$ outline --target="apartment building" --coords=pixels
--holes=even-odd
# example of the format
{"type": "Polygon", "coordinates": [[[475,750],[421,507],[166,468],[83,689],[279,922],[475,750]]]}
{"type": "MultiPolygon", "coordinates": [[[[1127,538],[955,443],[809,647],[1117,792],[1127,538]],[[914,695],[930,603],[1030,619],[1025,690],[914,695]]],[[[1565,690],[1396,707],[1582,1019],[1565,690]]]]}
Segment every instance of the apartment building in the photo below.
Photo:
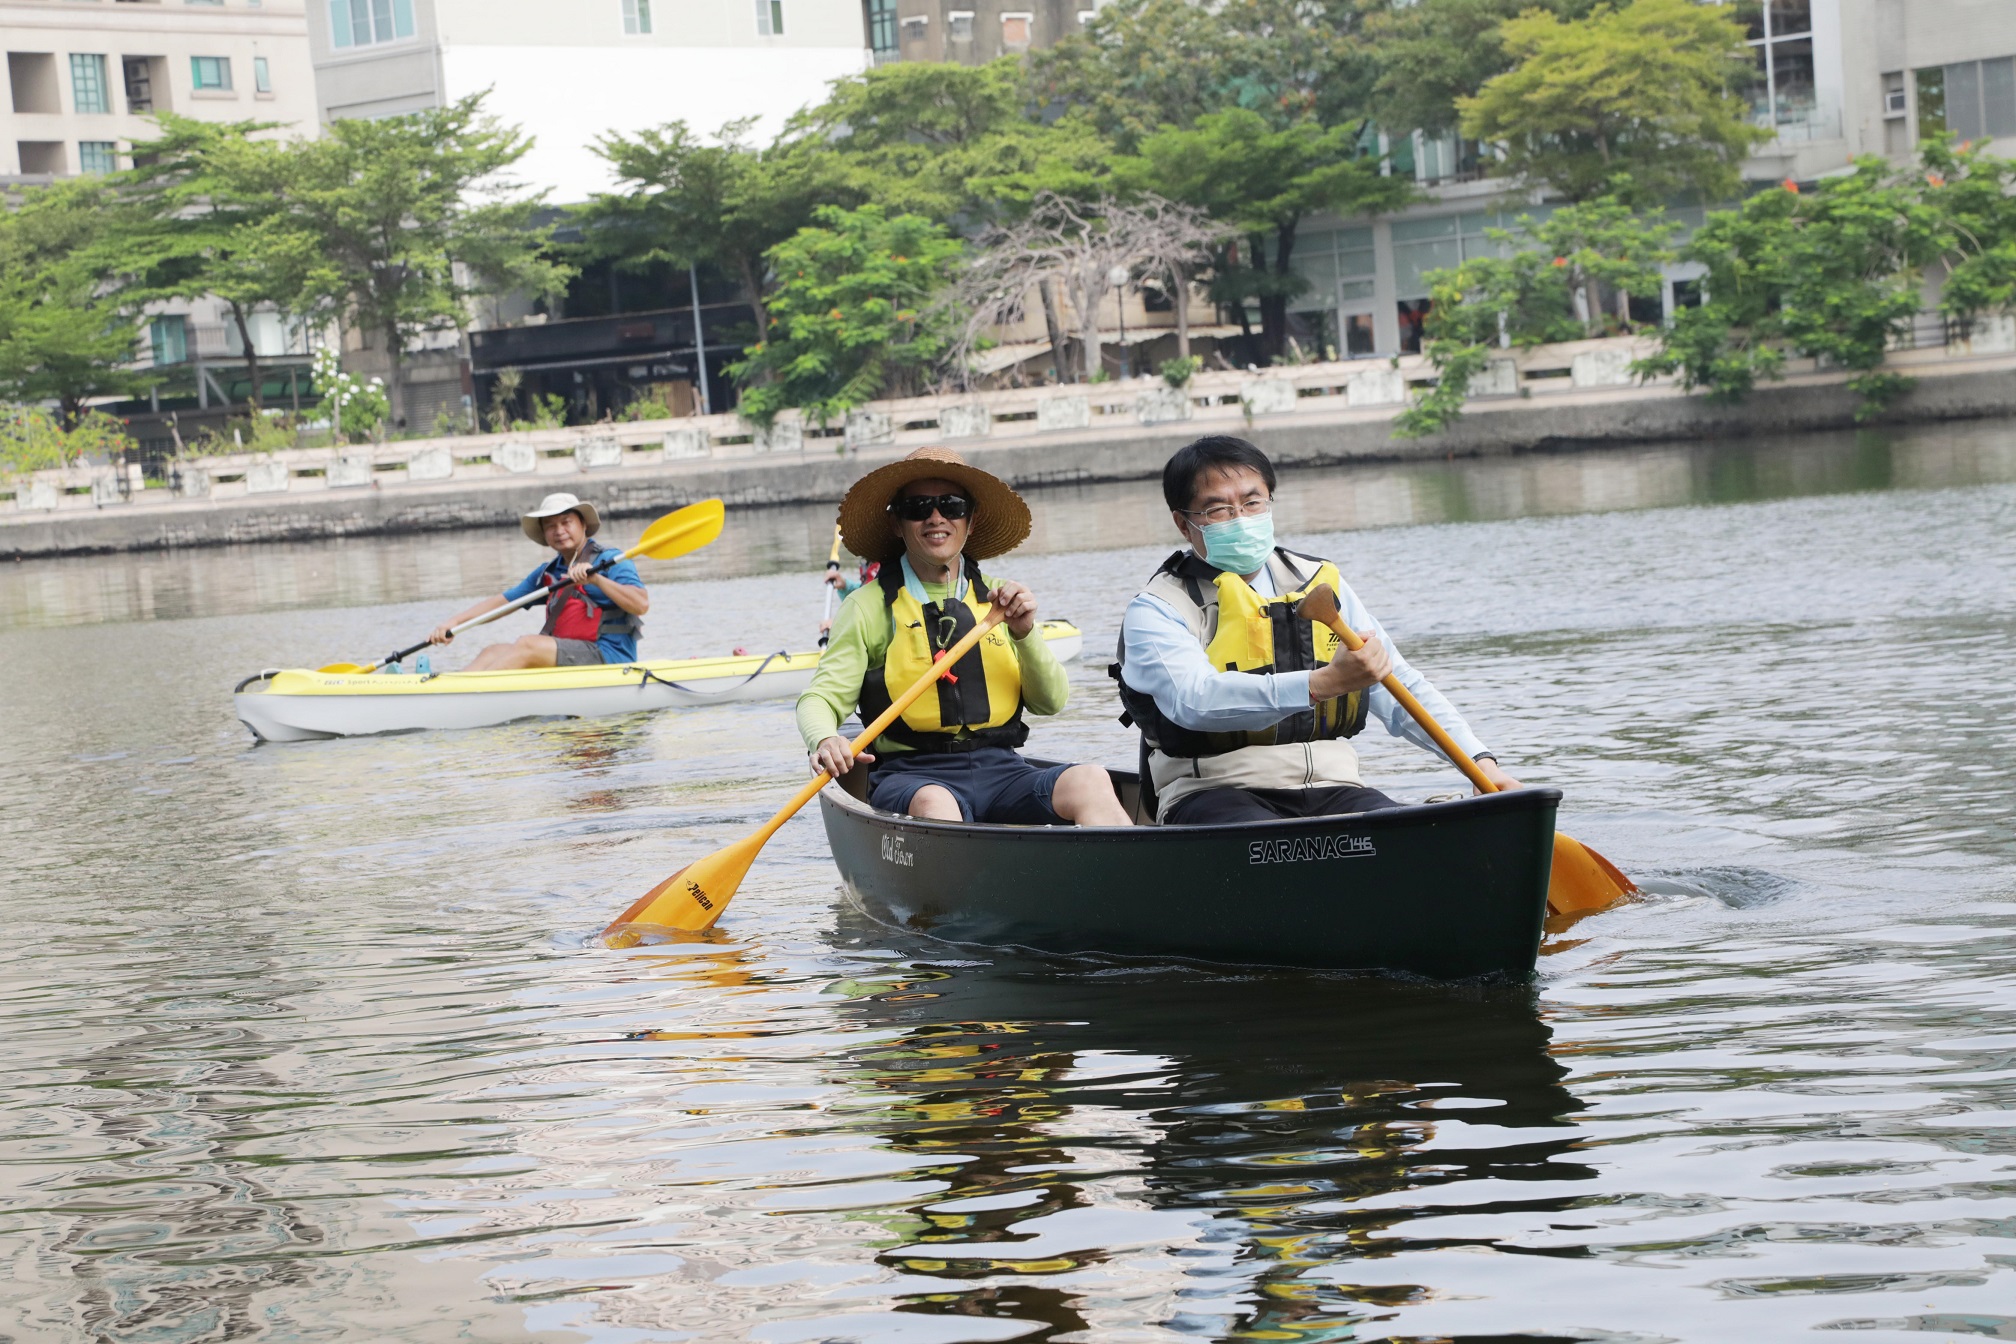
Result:
{"type": "MultiPolygon", "coordinates": [[[[2016,5],[2004,0],[1742,0],[1735,6],[1748,27],[1760,74],[1752,95],[1752,117],[1775,137],[1752,155],[1744,176],[1756,182],[1810,181],[1844,169],[1858,156],[1873,154],[1906,163],[1925,135],[1944,130],[2016,156],[2016,5]]],[[[1423,275],[1495,249],[1485,231],[1549,209],[1544,199],[1491,176],[1477,146],[1454,140],[1388,132],[1384,140],[1394,171],[1414,176],[1429,199],[1387,219],[1312,219],[1297,241],[1296,266],[1312,285],[1297,306],[1311,343],[1347,354],[1380,355],[1417,349],[1429,293],[1423,275]]],[[[1687,301],[1698,268],[1669,267],[1663,311],[1687,301]]],[[[1699,223],[1703,209],[1683,206],[1671,212],[1685,223],[1699,223]]]]}
{"type": "Polygon", "coordinates": [[[861,0],[311,0],[309,31],[322,118],[383,117],[441,105],[487,88],[489,110],[535,137],[536,145],[519,167],[519,177],[551,192],[555,203],[579,202],[612,183],[590,146],[609,130],[632,132],[680,119],[708,134],[731,121],[753,117],[757,136],[774,134],[790,114],[823,98],[829,81],[863,69],[867,61],[861,0]]]}
{"type": "Polygon", "coordinates": [[[975,64],[1046,47],[1082,29],[1098,8],[1098,0],[863,0],[863,17],[871,53],[878,63],[897,61],[940,61],[975,64]]]}
{"type": "MultiPolygon", "coordinates": [[[[130,165],[132,145],[157,133],[151,117],[167,111],[204,121],[278,122],[277,134],[316,134],[317,104],[302,0],[0,0],[0,43],[6,51],[7,90],[0,102],[0,185],[33,185],[68,176],[107,173],[130,165]]],[[[183,407],[194,413],[183,428],[218,419],[250,390],[243,377],[244,339],[216,300],[156,304],[135,363],[164,375],[147,402],[129,409],[144,447],[172,444],[165,416],[183,407]]],[[[308,333],[263,311],[249,321],[253,348],[264,362],[268,397],[301,396],[309,354],[308,333]]]]}

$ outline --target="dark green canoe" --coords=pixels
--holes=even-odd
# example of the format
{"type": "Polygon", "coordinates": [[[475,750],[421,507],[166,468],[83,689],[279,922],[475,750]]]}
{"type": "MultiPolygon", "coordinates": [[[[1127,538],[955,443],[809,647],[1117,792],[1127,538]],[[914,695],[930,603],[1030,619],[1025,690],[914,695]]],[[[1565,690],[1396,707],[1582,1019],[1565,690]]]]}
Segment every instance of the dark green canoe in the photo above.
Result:
{"type": "MultiPolygon", "coordinates": [[[[843,880],[866,914],[882,922],[955,943],[1024,947],[1052,953],[1176,957],[1222,963],[1397,971],[1444,979],[1532,973],[1542,933],[1558,791],[1538,788],[1350,816],[1281,821],[1262,826],[1179,826],[1122,828],[1014,827],[932,821],[877,812],[853,794],[829,787],[820,798],[830,846],[843,880]]],[[[1139,791],[1133,773],[1112,771],[1125,804],[1139,791]]]]}

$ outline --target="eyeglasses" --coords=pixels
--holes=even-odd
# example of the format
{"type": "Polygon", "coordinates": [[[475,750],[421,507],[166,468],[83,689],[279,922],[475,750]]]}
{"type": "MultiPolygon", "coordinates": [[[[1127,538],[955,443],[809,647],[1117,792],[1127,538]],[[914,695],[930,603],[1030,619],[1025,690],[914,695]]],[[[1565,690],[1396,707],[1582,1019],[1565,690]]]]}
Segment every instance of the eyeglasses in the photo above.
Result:
{"type": "Polygon", "coordinates": [[[1271,514],[1272,500],[1268,497],[1246,500],[1240,505],[1218,504],[1202,510],[1178,510],[1187,517],[1199,519],[1208,524],[1220,524],[1232,521],[1238,517],[1259,517],[1271,514]]]}
{"type": "Polygon", "coordinates": [[[893,501],[887,507],[889,512],[904,521],[926,522],[935,512],[949,522],[968,518],[973,504],[967,497],[955,493],[937,496],[919,495],[903,497],[893,501]]]}

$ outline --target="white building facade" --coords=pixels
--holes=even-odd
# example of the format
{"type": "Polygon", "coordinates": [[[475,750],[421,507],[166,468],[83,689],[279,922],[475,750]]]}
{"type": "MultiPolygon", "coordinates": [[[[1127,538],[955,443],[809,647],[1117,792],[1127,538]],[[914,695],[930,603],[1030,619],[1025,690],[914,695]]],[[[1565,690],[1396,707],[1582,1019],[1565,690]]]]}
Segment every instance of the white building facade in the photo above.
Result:
{"type": "Polygon", "coordinates": [[[793,112],[822,100],[830,82],[869,64],[861,0],[309,0],[308,28],[322,119],[391,117],[489,90],[488,111],[534,136],[535,146],[518,168],[520,179],[549,191],[555,204],[576,203],[613,185],[605,166],[589,147],[610,131],[631,133],[679,119],[706,136],[732,121],[753,117],[757,138],[773,135],[793,112]]]}

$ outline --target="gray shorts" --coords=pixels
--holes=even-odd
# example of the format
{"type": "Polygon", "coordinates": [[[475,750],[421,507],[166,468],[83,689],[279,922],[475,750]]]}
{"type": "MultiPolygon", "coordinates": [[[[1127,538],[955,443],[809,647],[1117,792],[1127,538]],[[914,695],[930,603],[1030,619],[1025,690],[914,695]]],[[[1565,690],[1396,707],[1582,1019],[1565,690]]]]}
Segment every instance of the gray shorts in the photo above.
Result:
{"type": "Polygon", "coordinates": [[[556,667],[602,665],[605,661],[599,642],[575,639],[556,638],[556,667]]]}

